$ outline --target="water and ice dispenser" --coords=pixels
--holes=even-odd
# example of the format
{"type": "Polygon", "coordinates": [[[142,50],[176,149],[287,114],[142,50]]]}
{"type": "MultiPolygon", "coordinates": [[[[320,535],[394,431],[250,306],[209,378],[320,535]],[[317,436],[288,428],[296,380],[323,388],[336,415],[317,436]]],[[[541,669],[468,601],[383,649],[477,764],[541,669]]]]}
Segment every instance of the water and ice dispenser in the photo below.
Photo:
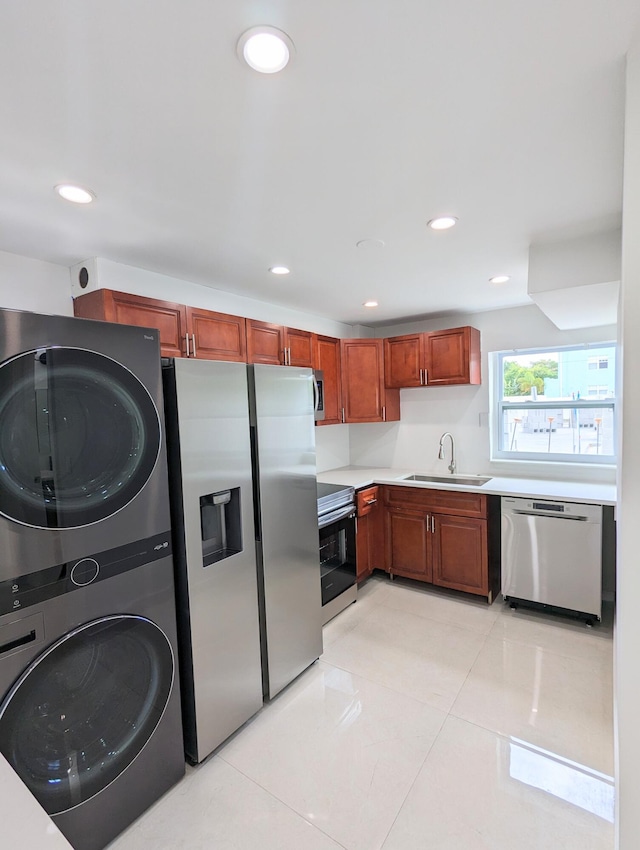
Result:
{"type": "Polygon", "coordinates": [[[200,496],[201,535],[202,539],[203,567],[207,567],[242,551],[241,504],[240,487],[200,496]]]}

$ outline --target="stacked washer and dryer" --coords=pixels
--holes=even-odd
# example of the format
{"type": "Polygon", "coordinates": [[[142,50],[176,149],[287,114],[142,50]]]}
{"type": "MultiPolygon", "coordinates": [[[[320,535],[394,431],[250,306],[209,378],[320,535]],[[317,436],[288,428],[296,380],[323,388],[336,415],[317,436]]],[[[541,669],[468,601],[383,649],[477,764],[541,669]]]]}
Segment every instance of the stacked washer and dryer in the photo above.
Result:
{"type": "Polygon", "coordinates": [[[0,315],[0,751],[73,845],[84,850],[101,849],[184,774],[184,760],[177,662],[174,589],[159,351],[156,331],[98,322],[1,310],[0,315]]]}

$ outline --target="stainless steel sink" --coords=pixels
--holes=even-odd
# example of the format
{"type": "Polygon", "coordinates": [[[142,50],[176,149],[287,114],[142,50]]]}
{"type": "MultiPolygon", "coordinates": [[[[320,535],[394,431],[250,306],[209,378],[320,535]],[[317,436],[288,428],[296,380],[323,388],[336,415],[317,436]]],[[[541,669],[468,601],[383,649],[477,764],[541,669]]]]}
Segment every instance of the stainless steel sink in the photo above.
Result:
{"type": "Polygon", "coordinates": [[[450,475],[446,476],[428,475],[415,474],[404,477],[402,480],[426,482],[431,483],[440,483],[464,486],[481,486],[491,480],[491,477],[475,476],[466,476],[450,475]]]}

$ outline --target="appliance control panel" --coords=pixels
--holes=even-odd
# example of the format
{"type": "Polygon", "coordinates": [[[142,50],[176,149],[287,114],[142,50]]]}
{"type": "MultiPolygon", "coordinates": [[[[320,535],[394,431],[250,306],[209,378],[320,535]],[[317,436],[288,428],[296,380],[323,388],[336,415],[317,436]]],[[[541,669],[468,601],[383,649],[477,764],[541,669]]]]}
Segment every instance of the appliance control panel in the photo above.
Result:
{"type": "Polygon", "coordinates": [[[167,532],[89,556],[77,559],[42,570],[0,582],[0,615],[20,610],[47,600],[82,588],[94,583],[113,577],[172,554],[171,533],[167,532]]]}

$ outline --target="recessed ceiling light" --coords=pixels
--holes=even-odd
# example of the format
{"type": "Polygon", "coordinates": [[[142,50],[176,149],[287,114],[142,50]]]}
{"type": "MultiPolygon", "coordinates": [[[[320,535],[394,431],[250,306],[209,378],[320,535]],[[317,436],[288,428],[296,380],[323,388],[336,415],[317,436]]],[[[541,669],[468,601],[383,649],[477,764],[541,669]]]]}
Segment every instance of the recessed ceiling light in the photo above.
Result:
{"type": "Polygon", "coordinates": [[[379,248],[384,247],[385,245],[384,241],[378,238],[367,238],[361,240],[356,243],[356,247],[360,249],[379,248]]]}
{"type": "Polygon", "coordinates": [[[378,306],[378,302],[374,300],[371,300],[364,302],[363,306],[370,308],[373,308],[378,306]]]}
{"type": "Polygon", "coordinates": [[[95,200],[95,194],[89,190],[77,185],[69,184],[59,184],[54,187],[56,192],[64,199],[77,204],[87,204],[95,200]]]}
{"type": "Polygon", "coordinates": [[[279,72],[288,64],[294,53],[294,47],[293,43],[287,34],[272,26],[256,26],[246,31],[240,38],[237,45],[238,55],[252,68],[260,73],[271,74],[279,72]]]}
{"type": "Polygon", "coordinates": [[[502,284],[508,282],[511,278],[507,275],[499,275],[489,278],[489,282],[493,284],[502,284]]]}
{"type": "Polygon", "coordinates": [[[431,220],[427,223],[429,227],[435,230],[445,230],[455,226],[458,220],[455,216],[443,216],[431,220]]]}
{"type": "Polygon", "coordinates": [[[272,274],[279,275],[286,275],[290,273],[290,269],[284,266],[274,266],[268,269],[272,274]]]}

